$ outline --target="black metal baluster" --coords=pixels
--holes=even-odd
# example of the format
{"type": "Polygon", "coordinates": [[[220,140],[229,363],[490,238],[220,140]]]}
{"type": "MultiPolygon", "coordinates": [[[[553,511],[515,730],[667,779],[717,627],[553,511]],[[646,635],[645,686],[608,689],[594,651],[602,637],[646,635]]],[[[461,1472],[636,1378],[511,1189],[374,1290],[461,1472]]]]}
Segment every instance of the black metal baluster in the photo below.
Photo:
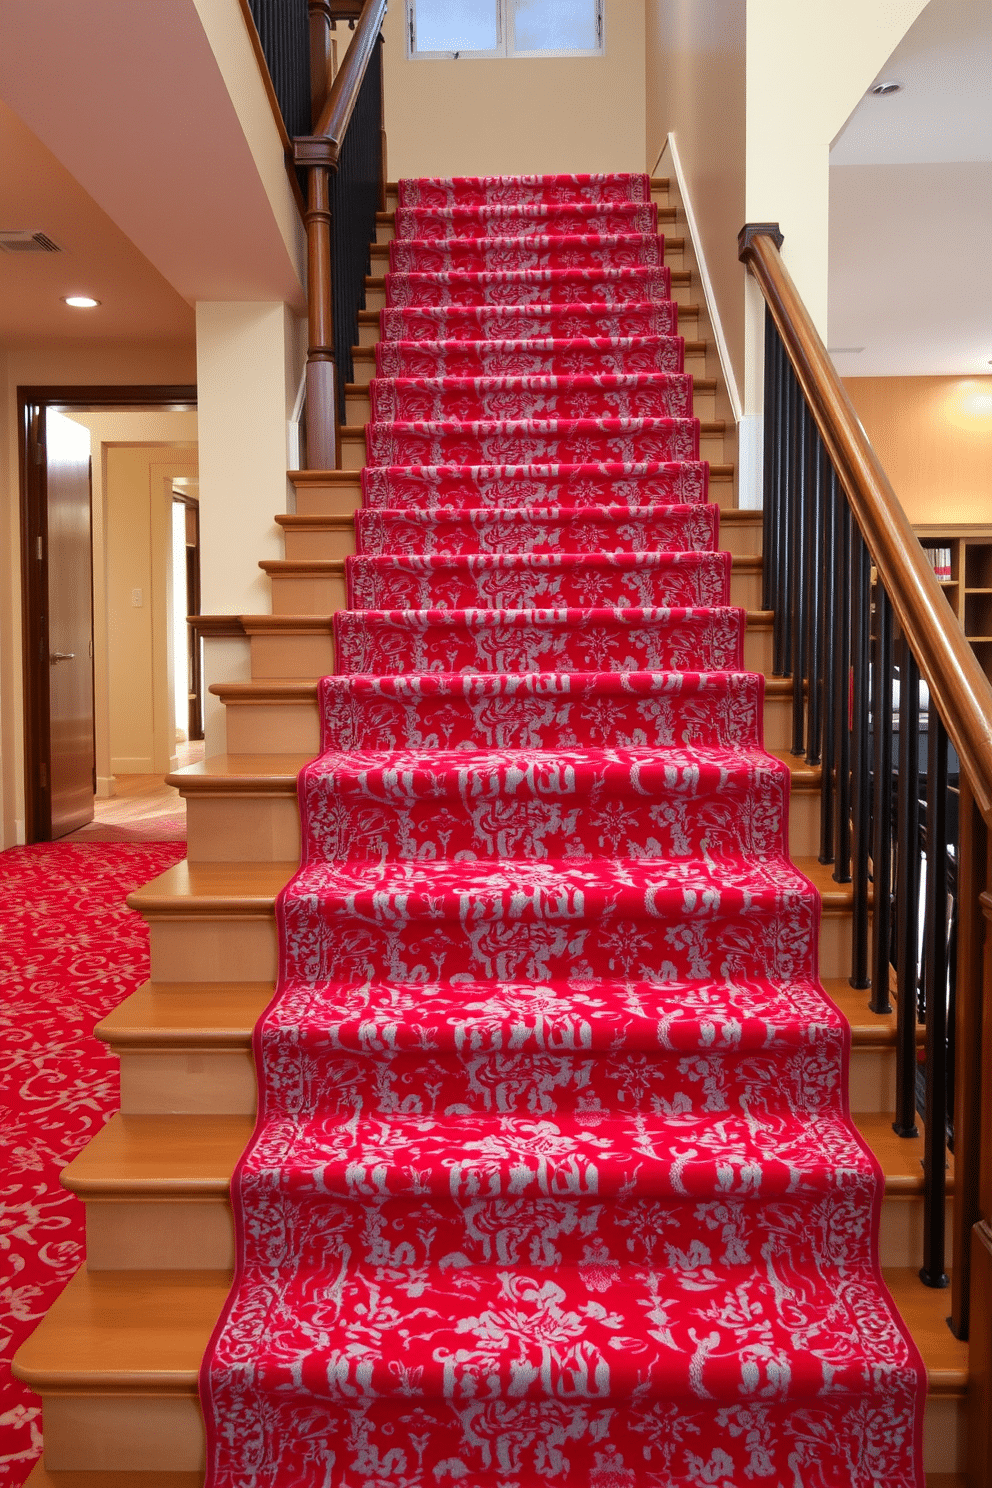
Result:
{"type": "Polygon", "coordinates": [[[798,388],[791,366],[786,362],[784,373],[780,467],[780,487],[781,495],[779,515],[773,669],[775,675],[788,675],[791,670],[791,651],[792,535],[791,522],[794,486],[793,477],[794,453],[793,424],[793,405],[798,395],[798,388]]]}
{"type": "Polygon", "coordinates": [[[899,750],[897,811],[896,955],[897,977],[897,1042],[895,1131],[902,1137],[916,1136],[916,1055],[919,907],[920,836],[919,829],[919,670],[905,638],[900,643],[899,750]]]}
{"type": "Polygon", "coordinates": [[[835,711],[836,679],[836,636],[838,580],[837,576],[839,527],[836,510],[839,492],[835,473],[824,449],[822,455],[823,477],[823,496],[821,526],[823,535],[824,565],[822,597],[823,663],[823,703],[820,808],[820,863],[830,863],[834,857],[835,711]]]}
{"type": "Polygon", "coordinates": [[[931,698],[928,715],[928,755],[926,833],[927,870],[926,885],[926,941],[924,949],[926,1003],[925,1122],[924,1145],[924,1263],[920,1273],[921,1281],[933,1288],[947,1287],[949,1281],[944,1268],[945,1242],[947,1072],[947,996],[948,950],[947,942],[948,744],[946,729],[931,698]]]}
{"type": "Polygon", "coordinates": [[[810,418],[805,399],[800,392],[795,411],[795,489],[793,513],[793,588],[791,606],[792,706],[792,739],[791,752],[795,755],[803,755],[805,735],[806,625],[809,577],[808,525],[808,485],[810,473],[810,418]]]}
{"type": "Polygon", "coordinates": [[[762,534],[762,608],[767,611],[775,608],[774,580],[778,531],[778,468],[781,430],[780,373],[783,350],[770,310],[766,305],[764,340],[763,488],[762,534]]]}
{"type": "Polygon", "coordinates": [[[852,520],[846,496],[838,486],[835,508],[838,558],[836,574],[836,634],[834,668],[835,789],[834,794],[834,881],[848,883],[851,877],[850,686],[851,566],[852,520]]]}
{"type": "Polygon", "coordinates": [[[869,743],[871,608],[870,554],[859,529],[855,529],[853,536],[852,573],[852,682],[851,771],[853,844],[852,861],[853,903],[851,986],[861,989],[869,988],[869,863],[871,840],[871,821],[869,743]]]}
{"type": "Polygon", "coordinates": [[[889,1010],[891,923],[892,774],[893,764],[892,699],[893,640],[891,604],[880,583],[876,587],[876,632],[872,684],[872,712],[874,781],[873,786],[874,826],[872,856],[873,880],[872,953],[872,981],[871,1010],[877,1013],[889,1010]]]}
{"type": "Polygon", "coordinates": [[[811,766],[819,764],[822,756],[823,648],[822,605],[824,560],[825,552],[822,537],[822,517],[825,477],[823,443],[809,409],[810,477],[807,501],[807,546],[809,579],[806,652],[808,681],[806,759],[811,766]]]}

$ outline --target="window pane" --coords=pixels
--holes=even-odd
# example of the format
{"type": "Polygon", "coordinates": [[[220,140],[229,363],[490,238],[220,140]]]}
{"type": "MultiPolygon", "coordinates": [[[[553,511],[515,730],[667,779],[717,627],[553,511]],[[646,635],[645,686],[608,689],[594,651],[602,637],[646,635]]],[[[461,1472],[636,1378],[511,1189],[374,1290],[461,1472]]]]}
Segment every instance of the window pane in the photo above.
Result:
{"type": "Polygon", "coordinates": [[[596,19],[597,11],[597,0],[515,0],[515,51],[542,51],[595,50],[598,46],[596,19]]]}
{"type": "Polygon", "coordinates": [[[415,14],[416,26],[416,50],[422,52],[490,51],[496,48],[498,41],[497,16],[497,0],[416,0],[415,14]]]}

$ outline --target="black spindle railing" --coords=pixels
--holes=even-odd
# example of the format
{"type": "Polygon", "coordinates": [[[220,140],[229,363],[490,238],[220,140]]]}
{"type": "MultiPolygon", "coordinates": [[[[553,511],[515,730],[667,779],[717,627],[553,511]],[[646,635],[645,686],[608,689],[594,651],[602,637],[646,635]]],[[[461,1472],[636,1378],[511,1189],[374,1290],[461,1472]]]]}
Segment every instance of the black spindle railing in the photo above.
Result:
{"type": "Polygon", "coordinates": [[[365,305],[365,279],[370,267],[369,245],[375,237],[375,217],[380,201],[382,91],[382,46],[377,45],[370,59],[338,158],[338,166],[331,176],[330,197],[333,232],[332,261],[333,344],[337,371],[338,417],[345,422],[345,385],[353,380],[352,347],[358,342],[358,315],[365,305]]]}
{"type": "Polygon", "coordinates": [[[897,1104],[893,1129],[906,1138],[918,1134],[917,1118],[925,1103],[924,1232],[921,1277],[930,1287],[944,1286],[946,1147],[954,1107],[949,1029],[949,960],[952,954],[954,826],[949,800],[947,731],[938,709],[930,702],[927,730],[929,761],[925,780],[920,772],[921,684],[918,660],[901,627],[816,418],[769,308],[765,323],[764,603],[774,610],[773,670],[793,680],[792,752],[821,767],[820,861],[832,864],[835,881],[852,884],[851,985],[871,990],[869,1006],[878,1015],[891,1013],[890,989],[896,980],[897,1104]],[[925,1009],[925,1064],[917,1063],[925,1009]],[[921,887],[926,898],[921,958],[921,887]],[[921,959],[925,997],[918,1001],[921,959]]]}
{"type": "Polygon", "coordinates": [[[311,124],[310,26],[307,0],[246,0],[257,31],[277,102],[289,137],[308,134],[311,124]]]}

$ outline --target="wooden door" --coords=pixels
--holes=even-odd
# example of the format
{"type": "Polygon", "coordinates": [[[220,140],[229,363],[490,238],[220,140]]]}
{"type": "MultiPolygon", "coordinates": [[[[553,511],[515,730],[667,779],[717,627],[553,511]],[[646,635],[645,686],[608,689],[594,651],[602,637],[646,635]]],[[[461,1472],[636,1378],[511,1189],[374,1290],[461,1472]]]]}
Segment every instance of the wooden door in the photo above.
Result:
{"type": "Polygon", "coordinates": [[[90,436],[88,430],[51,408],[45,411],[45,524],[47,528],[47,614],[49,838],[60,838],[93,819],[95,788],[91,501],[90,436]]]}

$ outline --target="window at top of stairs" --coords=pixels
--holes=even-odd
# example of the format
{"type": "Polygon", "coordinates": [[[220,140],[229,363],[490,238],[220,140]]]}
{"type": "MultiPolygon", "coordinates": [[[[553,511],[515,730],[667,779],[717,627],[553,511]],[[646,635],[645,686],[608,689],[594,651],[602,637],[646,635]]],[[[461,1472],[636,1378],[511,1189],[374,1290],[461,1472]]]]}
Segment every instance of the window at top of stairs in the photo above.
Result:
{"type": "Polygon", "coordinates": [[[507,58],[586,55],[594,56],[603,54],[603,0],[407,0],[408,57],[415,58],[454,59],[507,58]]]}

